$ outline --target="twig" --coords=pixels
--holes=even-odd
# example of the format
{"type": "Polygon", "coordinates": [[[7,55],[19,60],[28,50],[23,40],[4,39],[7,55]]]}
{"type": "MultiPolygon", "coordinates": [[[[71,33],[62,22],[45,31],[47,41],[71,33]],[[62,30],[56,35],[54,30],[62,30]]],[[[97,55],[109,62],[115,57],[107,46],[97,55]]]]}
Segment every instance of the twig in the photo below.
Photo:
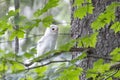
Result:
{"type": "Polygon", "coordinates": [[[88,55],[88,57],[99,58],[101,58],[107,60],[113,60],[109,57],[107,57],[96,55],[91,54],[93,55],[88,55]]]}
{"type": "Polygon", "coordinates": [[[118,68],[115,73],[114,71],[114,73],[110,75],[106,78],[103,80],[106,80],[115,75],[119,70],[118,68]]]}
{"type": "Polygon", "coordinates": [[[51,61],[47,63],[37,66],[31,67],[21,70],[18,71],[22,71],[29,70],[41,67],[46,66],[53,63],[57,63],[66,62],[70,62],[70,60],[62,60],[60,61],[51,61]]]}

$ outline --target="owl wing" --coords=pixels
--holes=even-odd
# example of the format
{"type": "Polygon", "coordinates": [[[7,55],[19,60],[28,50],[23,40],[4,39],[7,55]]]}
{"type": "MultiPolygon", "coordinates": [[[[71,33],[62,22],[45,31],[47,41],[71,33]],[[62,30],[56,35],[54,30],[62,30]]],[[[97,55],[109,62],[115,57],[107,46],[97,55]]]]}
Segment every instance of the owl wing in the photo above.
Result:
{"type": "Polygon", "coordinates": [[[38,40],[37,44],[43,43],[44,41],[44,36],[42,36],[40,40],[38,40]]]}
{"type": "Polygon", "coordinates": [[[37,57],[43,54],[45,50],[45,46],[44,48],[45,44],[45,36],[42,36],[40,40],[38,40],[37,45],[37,56],[36,54],[37,57]]]}

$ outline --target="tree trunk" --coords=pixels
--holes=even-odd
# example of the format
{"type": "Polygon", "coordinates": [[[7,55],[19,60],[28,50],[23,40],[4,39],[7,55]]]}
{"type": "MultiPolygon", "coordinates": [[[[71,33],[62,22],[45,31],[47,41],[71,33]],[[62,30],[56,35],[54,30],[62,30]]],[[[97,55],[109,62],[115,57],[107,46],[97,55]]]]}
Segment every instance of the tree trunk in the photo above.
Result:
{"type": "MultiPolygon", "coordinates": [[[[72,6],[75,0],[71,0],[70,4],[71,2],[71,33],[72,33],[71,37],[74,39],[85,36],[86,35],[88,35],[92,33],[92,29],[90,27],[91,23],[97,18],[97,16],[105,10],[106,6],[111,4],[112,2],[117,1],[119,2],[120,0],[92,0],[93,6],[94,6],[94,10],[92,15],[90,14],[89,14],[81,20],[77,18],[74,18],[73,13],[74,15],[74,12],[76,9],[77,8],[72,6]]],[[[109,29],[112,23],[110,24],[105,26],[105,27],[106,28],[100,29],[98,39],[96,46],[95,51],[92,52],[95,52],[91,54],[95,54],[101,56],[108,57],[110,52],[117,47],[120,47],[120,33],[115,34],[114,31],[109,29]]],[[[93,63],[96,59],[92,57],[88,57],[86,58],[80,62],[79,66],[83,68],[85,70],[89,69],[90,68],[91,68],[93,63]]],[[[118,7],[116,11],[116,18],[119,22],[120,20],[120,7],[118,7]]],[[[84,72],[82,76],[80,76],[80,80],[86,80],[86,76],[84,72]]],[[[73,56],[74,57],[75,57],[80,53],[75,53],[74,51],[73,56]]],[[[77,43],[76,46],[74,47],[77,47],[77,43]]],[[[88,56],[90,55],[89,53],[88,56]]],[[[107,59],[106,61],[108,61],[107,59]]]]}
{"type": "MultiPolygon", "coordinates": [[[[19,50],[19,40],[17,36],[15,38],[15,53],[18,54],[19,50]]],[[[15,27],[14,25],[15,30],[18,30],[19,28],[18,22],[19,18],[19,12],[17,12],[17,14],[15,16],[15,27]]],[[[19,9],[20,5],[20,1],[18,0],[14,0],[15,10],[16,11],[19,9]]]]}

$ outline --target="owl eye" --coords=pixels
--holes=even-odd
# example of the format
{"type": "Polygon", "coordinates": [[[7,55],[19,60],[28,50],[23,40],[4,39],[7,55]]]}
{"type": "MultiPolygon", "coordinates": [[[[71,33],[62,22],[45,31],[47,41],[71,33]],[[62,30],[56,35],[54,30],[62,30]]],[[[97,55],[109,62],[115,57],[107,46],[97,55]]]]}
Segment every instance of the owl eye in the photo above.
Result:
{"type": "Polygon", "coordinates": [[[53,31],[56,29],[52,28],[53,31]]]}

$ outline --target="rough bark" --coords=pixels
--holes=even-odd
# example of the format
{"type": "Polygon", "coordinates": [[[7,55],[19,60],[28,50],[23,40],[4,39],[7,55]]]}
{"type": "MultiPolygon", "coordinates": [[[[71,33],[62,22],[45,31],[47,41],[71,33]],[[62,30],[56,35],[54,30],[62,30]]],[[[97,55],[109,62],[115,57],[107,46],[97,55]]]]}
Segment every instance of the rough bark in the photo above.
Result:
{"type": "MultiPolygon", "coordinates": [[[[96,19],[98,15],[104,11],[107,5],[111,4],[112,2],[116,1],[120,2],[120,0],[92,0],[92,1],[94,8],[95,6],[94,11],[92,15],[88,14],[84,19],[81,20],[76,18],[75,19],[73,15],[76,8],[76,7],[71,6],[71,33],[72,33],[71,37],[74,39],[85,36],[86,35],[90,34],[92,33],[92,29],[90,27],[91,23],[96,19]]],[[[93,50],[94,53],[91,54],[101,55],[99,56],[104,56],[108,57],[110,52],[115,48],[118,47],[120,47],[120,33],[115,34],[114,31],[109,29],[112,23],[110,24],[105,26],[105,28],[101,29],[99,32],[98,41],[94,52],[93,50]]],[[[93,63],[96,59],[92,57],[88,57],[82,61],[81,62],[79,65],[81,68],[82,66],[84,70],[86,70],[90,68],[91,68],[93,63]]],[[[120,8],[119,6],[116,10],[116,20],[120,21],[120,8]]],[[[86,79],[85,74],[84,72],[82,76],[80,76],[80,80],[84,80],[86,79]]],[[[78,56],[76,55],[80,53],[77,52],[74,52],[73,54],[73,58],[74,57],[78,56]]],[[[75,0],[71,0],[71,5],[73,4],[75,0]]],[[[76,46],[74,47],[77,47],[77,43],[76,46]]],[[[88,55],[90,55],[89,53],[88,55]]]]}

